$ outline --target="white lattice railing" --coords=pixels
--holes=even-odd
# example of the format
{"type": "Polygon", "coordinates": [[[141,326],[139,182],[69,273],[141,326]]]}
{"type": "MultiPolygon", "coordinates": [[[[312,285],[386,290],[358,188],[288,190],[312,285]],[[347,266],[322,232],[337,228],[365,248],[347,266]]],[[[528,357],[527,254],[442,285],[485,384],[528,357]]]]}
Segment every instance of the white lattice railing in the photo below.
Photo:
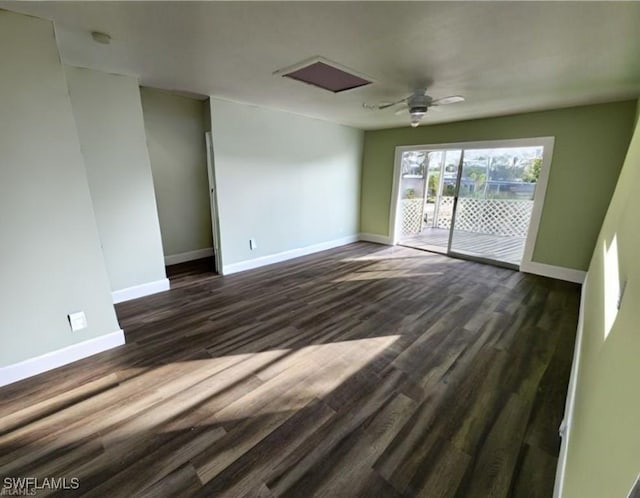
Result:
{"type": "MultiPolygon", "coordinates": [[[[457,230],[516,237],[526,237],[530,220],[533,204],[532,200],[477,199],[473,198],[459,198],[455,224],[457,230]]],[[[422,205],[423,199],[406,199],[402,201],[403,207],[403,221],[402,226],[403,234],[418,233],[422,226],[422,205]]],[[[448,196],[440,198],[436,228],[450,229],[453,209],[453,196],[448,196]]]]}
{"type": "Polygon", "coordinates": [[[453,206],[454,196],[444,196],[440,198],[440,202],[438,208],[438,216],[437,221],[435,226],[438,228],[449,229],[451,225],[452,214],[453,210],[453,206]]]}
{"type": "Polygon", "coordinates": [[[403,235],[419,233],[422,229],[422,218],[424,198],[414,198],[410,199],[402,199],[402,233],[403,235]]]}
{"type": "Polygon", "coordinates": [[[455,222],[455,228],[460,230],[515,237],[526,237],[528,230],[533,204],[533,200],[511,200],[459,198],[455,222]]]}

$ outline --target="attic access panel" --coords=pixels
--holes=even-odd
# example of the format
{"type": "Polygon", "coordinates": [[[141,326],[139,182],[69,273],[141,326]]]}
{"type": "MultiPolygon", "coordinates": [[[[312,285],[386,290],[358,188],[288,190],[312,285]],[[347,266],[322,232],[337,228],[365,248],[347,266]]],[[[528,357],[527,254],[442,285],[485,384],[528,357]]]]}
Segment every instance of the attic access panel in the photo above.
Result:
{"type": "Polygon", "coordinates": [[[355,74],[346,68],[341,68],[334,64],[324,60],[315,58],[302,66],[299,65],[276,72],[277,74],[321,88],[332,92],[337,93],[367,85],[373,82],[355,74]]]}

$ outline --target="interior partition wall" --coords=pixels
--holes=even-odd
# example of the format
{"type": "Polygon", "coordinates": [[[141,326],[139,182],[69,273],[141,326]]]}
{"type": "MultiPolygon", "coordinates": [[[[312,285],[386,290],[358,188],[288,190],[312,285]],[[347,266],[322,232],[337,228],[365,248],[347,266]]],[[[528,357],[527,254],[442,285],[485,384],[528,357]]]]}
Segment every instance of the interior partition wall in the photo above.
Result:
{"type": "Polygon", "coordinates": [[[553,147],[553,137],[413,146],[396,148],[390,233],[394,243],[457,257],[477,260],[514,268],[531,261],[546,189],[553,147]]]}

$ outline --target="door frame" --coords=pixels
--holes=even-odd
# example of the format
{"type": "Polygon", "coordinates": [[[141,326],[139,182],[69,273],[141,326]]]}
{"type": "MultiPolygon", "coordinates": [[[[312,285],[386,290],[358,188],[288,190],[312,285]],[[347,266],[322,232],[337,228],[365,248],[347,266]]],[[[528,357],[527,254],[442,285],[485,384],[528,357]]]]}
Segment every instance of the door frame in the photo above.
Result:
{"type": "Polygon", "coordinates": [[[520,271],[525,271],[531,265],[544,205],[553,153],[555,137],[551,136],[495,140],[458,142],[401,146],[395,147],[393,175],[388,232],[391,245],[397,245],[399,241],[399,231],[401,224],[398,219],[401,212],[399,208],[401,177],[401,161],[403,152],[425,150],[429,151],[446,150],[458,150],[490,148],[519,147],[544,146],[543,159],[539,178],[536,184],[533,207],[522,259],[520,266],[520,271]]]}
{"type": "Polygon", "coordinates": [[[209,185],[209,191],[212,231],[212,239],[214,255],[215,269],[216,273],[223,275],[223,264],[221,250],[218,210],[218,203],[213,146],[212,131],[206,131],[205,136],[207,160],[207,169],[209,185]]]}

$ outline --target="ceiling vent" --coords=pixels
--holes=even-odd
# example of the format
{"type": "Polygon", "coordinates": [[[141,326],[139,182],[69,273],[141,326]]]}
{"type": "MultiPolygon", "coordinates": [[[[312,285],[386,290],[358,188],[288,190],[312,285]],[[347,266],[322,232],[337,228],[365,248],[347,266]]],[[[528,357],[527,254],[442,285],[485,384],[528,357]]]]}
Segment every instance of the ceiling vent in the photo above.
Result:
{"type": "Polygon", "coordinates": [[[300,81],[332,92],[337,93],[371,84],[372,80],[365,76],[345,67],[321,57],[315,57],[313,58],[277,71],[274,74],[300,81]]]}

